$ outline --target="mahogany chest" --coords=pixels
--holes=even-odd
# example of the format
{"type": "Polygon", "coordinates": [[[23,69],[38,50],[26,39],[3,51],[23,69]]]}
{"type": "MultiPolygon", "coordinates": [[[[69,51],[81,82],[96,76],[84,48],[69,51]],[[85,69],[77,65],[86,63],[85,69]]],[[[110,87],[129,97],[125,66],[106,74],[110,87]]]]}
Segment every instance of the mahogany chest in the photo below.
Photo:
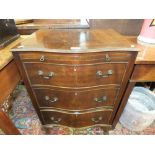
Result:
{"type": "Polygon", "coordinates": [[[128,81],[132,71],[137,53],[137,49],[128,41],[122,36],[113,30],[91,29],[73,29],[64,30],[60,29],[58,30],[40,30],[34,33],[19,45],[12,49],[15,59],[35,109],[42,123],[46,127],[50,127],[51,124],[55,124],[78,128],[98,125],[102,126],[104,130],[108,130],[112,128],[114,119],[118,109],[121,105],[121,100],[125,91],[128,81]]]}

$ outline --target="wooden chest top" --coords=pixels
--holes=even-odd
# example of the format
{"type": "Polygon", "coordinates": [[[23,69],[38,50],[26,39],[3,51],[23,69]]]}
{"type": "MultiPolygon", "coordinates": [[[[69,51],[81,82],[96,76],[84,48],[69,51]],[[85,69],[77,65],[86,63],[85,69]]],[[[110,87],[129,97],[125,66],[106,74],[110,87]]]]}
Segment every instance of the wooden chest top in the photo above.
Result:
{"type": "Polygon", "coordinates": [[[121,35],[113,30],[109,29],[106,30],[102,29],[58,29],[56,30],[50,29],[46,30],[40,30],[36,32],[31,35],[21,43],[16,46],[12,51],[39,51],[67,53],[81,53],[90,52],[109,51],[138,51],[135,47],[132,42],[131,42],[121,35]]]}

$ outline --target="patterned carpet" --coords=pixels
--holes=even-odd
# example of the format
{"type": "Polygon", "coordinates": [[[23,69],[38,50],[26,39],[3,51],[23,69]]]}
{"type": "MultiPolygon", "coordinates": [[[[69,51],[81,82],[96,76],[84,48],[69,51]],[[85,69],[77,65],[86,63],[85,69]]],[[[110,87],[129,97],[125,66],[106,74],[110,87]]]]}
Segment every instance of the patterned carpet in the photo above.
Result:
{"type": "MultiPolygon", "coordinates": [[[[21,134],[26,135],[42,135],[46,134],[55,135],[101,135],[105,133],[102,131],[102,127],[98,126],[96,127],[77,129],[75,129],[63,126],[58,126],[54,125],[47,129],[45,129],[42,127],[37,115],[32,105],[31,101],[27,92],[24,86],[23,85],[19,85],[14,92],[13,105],[13,106],[11,109],[10,116],[12,119],[12,120],[18,129],[20,130],[21,134]]],[[[155,121],[152,125],[143,131],[139,132],[134,132],[129,130],[125,128],[119,123],[117,125],[115,129],[108,132],[110,133],[107,134],[112,135],[154,135],[155,133],[155,121]]]]}

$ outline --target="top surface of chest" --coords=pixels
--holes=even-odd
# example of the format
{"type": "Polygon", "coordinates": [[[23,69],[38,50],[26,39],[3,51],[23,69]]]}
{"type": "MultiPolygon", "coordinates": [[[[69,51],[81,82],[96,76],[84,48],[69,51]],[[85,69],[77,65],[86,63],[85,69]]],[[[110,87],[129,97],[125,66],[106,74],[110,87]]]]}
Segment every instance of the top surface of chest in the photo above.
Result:
{"type": "Polygon", "coordinates": [[[12,51],[40,51],[66,53],[82,53],[89,52],[108,51],[114,50],[125,51],[137,51],[137,50],[131,42],[121,35],[113,30],[109,29],[105,30],[101,29],[59,29],[55,30],[51,29],[52,30],[40,30],[34,33],[29,37],[21,43],[15,47],[12,51]]]}

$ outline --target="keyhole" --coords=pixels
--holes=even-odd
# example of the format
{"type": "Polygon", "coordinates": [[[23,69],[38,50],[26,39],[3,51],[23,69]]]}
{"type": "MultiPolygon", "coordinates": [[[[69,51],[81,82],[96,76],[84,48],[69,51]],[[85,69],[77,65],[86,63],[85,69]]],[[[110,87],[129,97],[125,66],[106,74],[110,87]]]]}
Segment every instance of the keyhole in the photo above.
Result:
{"type": "Polygon", "coordinates": [[[74,113],[77,118],[80,113],[78,112],[74,112],[74,113]]]}
{"type": "Polygon", "coordinates": [[[75,66],[74,69],[75,73],[77,69],[76,68],[75,66]]]}

